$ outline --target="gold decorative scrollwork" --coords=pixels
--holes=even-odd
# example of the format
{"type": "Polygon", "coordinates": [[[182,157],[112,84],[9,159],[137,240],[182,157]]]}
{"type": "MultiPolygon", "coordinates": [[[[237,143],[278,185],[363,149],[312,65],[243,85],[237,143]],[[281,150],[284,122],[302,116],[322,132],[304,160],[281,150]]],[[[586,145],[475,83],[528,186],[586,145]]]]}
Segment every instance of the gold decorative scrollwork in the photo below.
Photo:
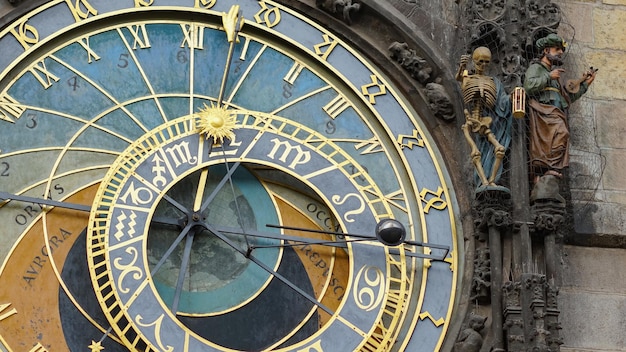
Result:
{"type": "Polygon", "coordinates": [[[113,260],[113,264],[115,268],[122,271],[118,278],[117,283],[120,292],[125,293],[129,293],[130,289],[122,286],[122,283],[127,275],[132,273],[135,280],[139,280],[143,277],[144,273],[139,267],[134,264],[137,262],[138,256],[138,252],[136,248],[132,247],[129,247],[124,251],[128,254],[132,255],[133,257],[132,261],[128,264],[121,264],[121,258],[117,258],[113,260]]]}
{"type": "Polygon", "coordinates": [[[380,268],[372,266],[363,266],[358,272],[355,278],[353,293],[354,300],[360,308],[366,311],[371,311],[380,305],[384,297],[385,287],[385,276],[380,268]],[[364,283],[364,287],[360,286],[364,283]]]}

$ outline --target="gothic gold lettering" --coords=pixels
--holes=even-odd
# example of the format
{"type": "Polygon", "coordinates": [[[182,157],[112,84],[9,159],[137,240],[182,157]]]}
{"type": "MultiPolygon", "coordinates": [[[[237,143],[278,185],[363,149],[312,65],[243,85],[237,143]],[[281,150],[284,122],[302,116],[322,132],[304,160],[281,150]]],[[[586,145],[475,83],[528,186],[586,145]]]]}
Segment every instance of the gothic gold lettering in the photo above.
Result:
{"type": "Polygon", "coordinates": [[[261,8],[254,16],[255,21],[260,24],[263,24],[269,28],[271,28],[275,26],[279,23],[281,19],[281,15],[280,10],[276,7],[269,8],[265,1],[258,1],[261,8]]]}
{"type": "Polygon", "coordinates": [[[154,1],[155,0],[135,0],[135,7],[147,7],[152,5],[154,1]]]}
{"type": "Polygon", "coordinates": [[[38,43],[39,39],[39,34],[36,28],[31,25],[27,24],[27,20],[24,20],[15,27],[10,30],[10,31],[25,49],[29,49],[33,45],[38,43]]]}
{"type": "Polygon", "coordinates": [[[197,8],[202,8],[209,9],[213,7],[215,5],[216,1],[217,0],[195,0],[195,4],[194,7],[197,8]]]}
{"type": "Polygon", "coordinates": [[[411,149],[414,147],[412,146],[424,147],[424,143],[423,139],[419,136],[419,131],[414,129],[412,135],[406,135],[400,134],[397,138],[397,143],[400,144],[401,148],[404,149],[405,147],[411,149]]]}
{"type": "Polygon", "coordinates": [[[86,0],[65,0],[76,22],[79,22],[86,19],[91,15],[95,16],[98,14],[97,10],[86,0]]]}
{"type": "Polygon", "coordinates": [[[370,104],[376,104],[376,96],[386,95],[386,88],[384,84],[379,83],[377,75],[370,75],[372,83],[367,84],[362,86],[361,89],[363,95],[368,97],[370,104]]]}
{"type": "Polygon", "coordinates": [[[444,210],[447,206],[447,202],[441,198],[443,191],[442,187],[438,187],[437,191],[432,191],[428,189],[424,188],[420,193],[420,197],[422,201],[427,204],[424,207],[424,213],[428,213],[432,207],[438,210],[444,210]],[[427,197],[430,195],[432,197],[427,197]]]}
{"type": "Polygon", "coordinates": [[[328,57],[337,45],[337,41],[336,41],[327,34],[323,34],[323,42],[318,44],[314,45],[314,50],[317,55],[320,56],[323,60],[327,60],[328,57]]]}

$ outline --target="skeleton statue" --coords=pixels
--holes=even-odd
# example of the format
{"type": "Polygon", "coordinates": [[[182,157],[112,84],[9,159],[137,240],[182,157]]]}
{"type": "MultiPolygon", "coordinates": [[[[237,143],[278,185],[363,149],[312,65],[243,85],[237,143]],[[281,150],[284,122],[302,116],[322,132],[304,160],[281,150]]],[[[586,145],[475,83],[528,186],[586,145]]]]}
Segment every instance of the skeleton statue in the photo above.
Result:
{"type": "Polygon", "coordinates": [[[470,55],[463,55],[456,78],[460,82],[464,101],[466,122],[462,127],[465,137],[471,148],[471,159],[481,184],[480,186],[495,186],[500,176],[503,157],[510,141],[511,112],[510,98],[505,92],[501,83],[497,78],[484,75],[491,60],[491,51],[485,47],[479,47],[474,50],[472,57],[475,72],[470,74],[466,68],[470,58],[470,55]],[[476,139],[471,134],[477,134],[476,139]]]}

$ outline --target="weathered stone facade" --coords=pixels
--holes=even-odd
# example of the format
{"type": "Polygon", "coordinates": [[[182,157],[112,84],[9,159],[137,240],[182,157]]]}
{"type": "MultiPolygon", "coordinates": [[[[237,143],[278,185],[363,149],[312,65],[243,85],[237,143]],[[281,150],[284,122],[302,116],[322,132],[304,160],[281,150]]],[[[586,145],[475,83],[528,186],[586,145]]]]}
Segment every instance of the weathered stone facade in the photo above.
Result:
{"type": "MultiPolygon", "coordinates": [[[[562,329],[552,328],[552,335],[560,329],[561,351],[626,351],[626,271],[626,192],[626,137],[626,4],[626,0],[552,0],[559,6],[562,16],[557,32],[571,42],[565,68],[575,77],[588,66],[600,68],[597,77],[589,92],[570,109],[571,163],[563,193],[567,200],[561,232],[554,245],[558,247],[552,260],[559,273],[559,277],[529,278],[528,290],[534,284],[546,287],[555,282],[558,287],[558,319],[562,329]]],[[[451,172],[461,212],[459,216],[466,243],[466,262],[457,270],[464,270],[464,287],[458,295],[458,308],[453,317],[451,332],[458,333],[471,328],[463,320],[470,312],[487,316],[492,313],[488,307],[474,305],[474,301],[488,301],[493,271],[488,270],[494,259],[488,255],[489,247],[485,244],[490,231],[487,224],[483,234],[473,226],[482,221],[480,217],[472,213],[473,188],[467,187],[472,171],[459,127],[463,123],[460,91],[454,77],[460,55],[468,53],[471,40],[471,23],[465,23],[472,0],[361,0],[361,9],[349,13],[349,21],[335,14],[312,13],[351,41],[373,49],[368,54],[375,61],[383,62],[390,54],[397,70],[406,74],[392,77],[404,88],[410,98],[424,103],[418,107],[425,115],[437,117],[425,122],[436,139],[442,143],[439,147],[446,156],[447,167],[451,172]],[[388,52],[394,43],[409,56],[388,52]]],[[[500,322],[509,328],[509,346],[515,345],[524,331],[513,332],[521,319],[520,296],[524,291],[522,282],[502,282],[504,299],[500,304],[504,313],[500,322]]],[[[542,330],[550,332],[551,312],[555,312],[553,289],[547,287],[548,297],[544,297],[533,307],[546,316],[542,322],[542,330]]],[[[489,351],[495,339],[507,337],[493,335],[493,319],[487,319],[481,351],[489,351]]],[[[29,0],[13,5],[7,0],[0,0],[0,18],[17,7],[30,7],[29,0]]],[[[296,7],[303,2],[309,7],[321,6],[312,0],[282,0],[296,7]]],[[[508,0],[500,3],[519,7],[530,0],[508,0]]],[[[456,336],[450,336],[443,349],[453,349],[456,336]]],[[[499,224],[497,229],[503,233],[510,230],[499,224]]],[[[473,0],[477,3],[493,3],[489,1],[473,0]]],[[[511,229],[521,225],[507,224],[511,229]]],[[[549,346],[549,338],[543,344],[549,346]]]]}

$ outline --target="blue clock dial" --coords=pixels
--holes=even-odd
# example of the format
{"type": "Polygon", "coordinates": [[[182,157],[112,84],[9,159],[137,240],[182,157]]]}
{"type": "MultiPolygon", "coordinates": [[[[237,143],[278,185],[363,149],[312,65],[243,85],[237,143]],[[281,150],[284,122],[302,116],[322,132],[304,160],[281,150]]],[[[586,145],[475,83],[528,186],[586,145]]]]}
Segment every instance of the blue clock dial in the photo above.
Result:
{"type": "Polygon", "coordinates": [[[414,110],[382,73],[353,47],[303,15],[272,1],[138,1],[126,3],[103,0],[54,0],[23,15],[0,31],[0,167],[0,192],[84,204],[91,212],[12,201],[0,202],[0,219],[6,226],[0,237],[0,286],[12,288],[0,293],[0,347],[26,346],[39,335],[48,350],[106,349],[111,350],[217,351],[238,350],[339,351],[356,350],[427,351],[440,349],[449,329],[459,279],[457,263],[462,256],[454,196],[439,152],[414,110]],[[405,226],[407,241],[438,244],[438,248],[405,244],[390,248],[375,239],[376,223],[391,217],[405,226]],[[232,44],[223,21],[229,12],[242,14],[243,23],[232,44]],[[54,309],[41,309],[31,303],[44,295],[54,309]],[[413,254],[443,256],[439,262],[413,254]],[[322,233],[291,230],[287,227],[318,230],[322,233]],[[29,325],[28,320],[57,323],[29,325]],[[88,333],[76,333],[80,324],[88,333]]]}

